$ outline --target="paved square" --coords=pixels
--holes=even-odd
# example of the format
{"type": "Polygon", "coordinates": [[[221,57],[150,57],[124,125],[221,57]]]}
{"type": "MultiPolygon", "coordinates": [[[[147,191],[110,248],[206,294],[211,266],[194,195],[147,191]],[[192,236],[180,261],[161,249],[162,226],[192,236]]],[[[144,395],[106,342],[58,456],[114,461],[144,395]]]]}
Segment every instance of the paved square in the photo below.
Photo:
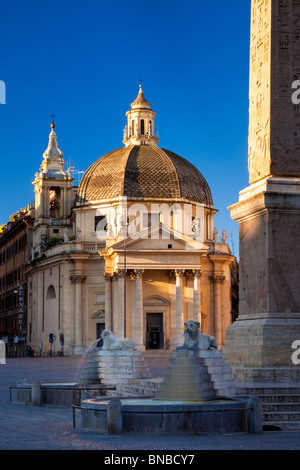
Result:
{"type": "Polygon", "coordinates": [[[83,431],[79,429],[73,429],[72,416],[72,409],[67,407],[52,407],[48,406],[34,407],[30,405],[9,404],[9,387],[16,385],[21,378],[26,378],[28,383],[37,380],[46,382],[57,381],[61,382],[74,380],[81,363],[81,358],[50,357],[48,358],[8,358],[5,365],[0,365],[0,450],[69,450],[138,451],[163,451],[230,450],[300,450],[300,432],[287,432],[280,431],[268,432],[258,435],[239,434],[215,435],[122,435],[114,436],[83,431]]]}

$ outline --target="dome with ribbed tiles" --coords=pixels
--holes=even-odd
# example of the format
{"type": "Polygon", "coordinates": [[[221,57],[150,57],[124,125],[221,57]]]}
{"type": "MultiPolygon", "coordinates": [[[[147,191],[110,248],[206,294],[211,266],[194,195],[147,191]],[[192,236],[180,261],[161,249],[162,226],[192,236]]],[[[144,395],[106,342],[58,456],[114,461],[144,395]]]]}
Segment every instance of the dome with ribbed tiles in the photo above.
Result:
{"type": "Polygon", "coordinates": [[[191,201],[209,206],[213,205],[212,195],[208,184],[203,176],[197,168],[185,159],[166,149],[161,149],[154,145],[128,145],[128,146],[115,150],[105,155],[98,160],[87,170],[82,179],[77,192],[77,205],[88,205],[92,203],[107,201],[126,196],[130,200],[165,200],[169,199],[191,201]]]}

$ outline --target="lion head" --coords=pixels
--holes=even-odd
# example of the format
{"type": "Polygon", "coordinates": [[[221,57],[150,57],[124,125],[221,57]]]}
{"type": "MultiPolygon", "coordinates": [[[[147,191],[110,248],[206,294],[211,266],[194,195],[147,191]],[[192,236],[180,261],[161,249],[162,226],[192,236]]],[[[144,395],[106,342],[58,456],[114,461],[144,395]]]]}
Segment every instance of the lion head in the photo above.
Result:
{"type": "Polygon", "coordinates": [[[197,340],[199,333],[200,324],[199,322],[190,320],[191,321],[186,321],[184,324],[185,329],[184,330],[184,334],[189,336],[191,340],[197,340]]]}

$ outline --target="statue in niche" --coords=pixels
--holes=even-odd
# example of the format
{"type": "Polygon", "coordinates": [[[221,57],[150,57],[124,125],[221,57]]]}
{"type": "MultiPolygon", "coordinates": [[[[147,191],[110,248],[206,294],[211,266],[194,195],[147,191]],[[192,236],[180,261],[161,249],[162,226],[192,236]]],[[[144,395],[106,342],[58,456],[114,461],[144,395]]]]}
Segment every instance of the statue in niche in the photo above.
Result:
{"type": "Polygon", "coordinates": [[[48,240],[46,235],[42,235],[41,240],[41,250],[44,251],[47,249],[48,245],[48,240]]]}
{"type": "Polygon", "coordinates": [[[65,228],[64,233],[64,243],[69,243],[70,239],[69,241],[69,232],[68,228],[65,228]]]}
{"type": "Polygon", "coordinates": [[[192,221],[192,232],[196,234],[200,233],[200,218],[193,218],[192,221]]]}
{"type": "Polygon", "coordinates": [[[76,229],[76,240],[79,241],[81,240],[81,231],[79,227],[76,229]]]}

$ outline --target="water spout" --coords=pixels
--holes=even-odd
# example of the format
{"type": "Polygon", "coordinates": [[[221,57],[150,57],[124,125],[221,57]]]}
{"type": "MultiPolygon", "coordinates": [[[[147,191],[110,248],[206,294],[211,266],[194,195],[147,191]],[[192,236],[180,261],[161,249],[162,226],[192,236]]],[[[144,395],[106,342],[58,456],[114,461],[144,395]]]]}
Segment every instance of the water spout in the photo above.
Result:
{"type": "Polygon", "coordinates": [[[81,372],[83,368],[84,364],[88,357],[91,352],[97,348],[97,345],[100,340],[99,338],[92,342],[88,348],[86,348],[83,356],[81,360],[75,376],[75,383],[77,383],[81,372]]]}

